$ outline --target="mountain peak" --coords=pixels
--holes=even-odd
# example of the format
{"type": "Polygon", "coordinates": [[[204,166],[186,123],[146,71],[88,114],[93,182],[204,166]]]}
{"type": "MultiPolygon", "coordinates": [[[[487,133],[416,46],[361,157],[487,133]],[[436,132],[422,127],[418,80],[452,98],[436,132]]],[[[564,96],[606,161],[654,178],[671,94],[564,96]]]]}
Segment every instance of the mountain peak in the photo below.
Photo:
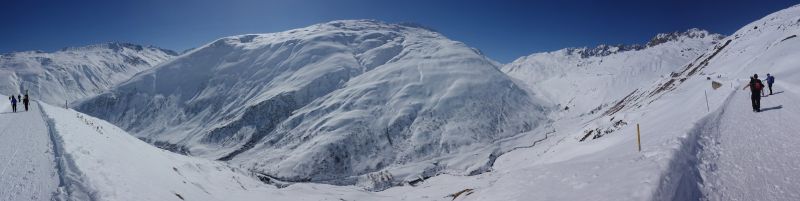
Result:
{"type": "Polygon", "coordinates": [[[713,37],[718,40],[724,37],[723,35],[712,33],[706,30],[696,28],[692,28],[682,32],[662,33],[658,34],[654,37],[647,43],[647,47],[651,47],[671,41],[675,41],[679,40],[683,38],[687,38],[691,39],[698,38],[713,37]]]}
{"type": "Polygon", "coordinates": [[[693,28],[682,32],[660,33],[655,36],[644,45],[638,44],[619,44],[613,45],[601,44],[592,48],[588,47],[570,48],[562,49],[568,55],[574,55],[582,57],[580,58],[585,58],[601,56],[606,56],[622,52],[631,51],[636,51],[655,46],[672,41],[679,41],[683,39],[700,39],[708,37],[713,37],[712,40],[720,40],[725,37],[719,34],[711,33],[708,31],[701,29],[693,28]]]}
{"type": "Polygon", "coordinates": [[[572,55],[579,55],[581,58],[585,58],[599,56],[606,56],[620,52],[641,50],[645,48],[645,46],[637,44],[628,45],[624,44],[610,45],[602,44],[592,48],[585,47],[579,48],[569,48],[565,49],[567,54],[572,55]]]}
{"type": "Polygon", "coordinates": [[[341,28],[353,30],[357,30],[379,28],[385,28],[396,29],[401,27],[408,28],[418,28],[434,32],[436,32],[433,28],[417,23],[411,22],[390,23],[378,20],[370,19],[357,19],[353,20],[337,20],[319,24],[317,25],[328,26],[332,26],[337,28],[341,28]]]}
{"type": "MultiPolygon", "coordinates": [[[[264,45],[272,44],[278,41],[289,41],[297,39],[308,40],[335,40],[349,44],[354,44],[362,42],[365,40],[375,40],[380,41],[392,39],[407,34],[421,36],[427,38],[434,38],[447,39],[443,35],[428,27],[413,23],[389,23],[377,20],[367,19],[359,19],[355,20],[338,20],[316,24],[305,27],[278,32],[245,34],[223,37],[196,49],[203,49],[206,47],[240,47],[250,49],[260,48],[264,45]]],[[[365,44],[362,48],[369,47],[369,44],[365,44]]]]}
{"type": "Polygon", "coordinates": [[[150,49],[162,51],[168,54],[177,57],[178,53],[172,50],[165,49],[149,45],[147,46],[136,44],[124,42],[105,42],[107,43],[102,43],[83,46],[73,47],[65,47],[58,51],[83,51],[103,49],[109,49],[118,52],[124,49],[129,49],[137,51],[142,51],[146,49],[150,49]]]}

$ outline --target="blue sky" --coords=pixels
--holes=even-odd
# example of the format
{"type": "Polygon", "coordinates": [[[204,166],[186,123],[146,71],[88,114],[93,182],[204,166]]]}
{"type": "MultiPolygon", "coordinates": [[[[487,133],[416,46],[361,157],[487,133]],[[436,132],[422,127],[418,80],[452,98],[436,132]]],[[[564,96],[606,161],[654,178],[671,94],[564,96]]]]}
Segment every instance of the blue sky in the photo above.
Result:
{"type": "Polygon", "coordinates": [[[374,19],[390,22],[414,22],[434,28],[450,38],[480,49],[492,58],[504,63],[531,53],[555,50],[566,47],[593,46],[600,44],[643,43],[657,33],[677,31],[696,27],[728,35],[746,24],[778,10],[800,3],[798,0],[728,0],[724,1],[684,0],[643,0],[587,1],[575,0],[546,1],[402,0],[305,0],[283,1],[259,0],[94,0],[88,1],[46,0],[0,0],[0,52],[35,50],[53,51],[68,46],[77,46],[112,41],[128,42],[158,46],[179,51],[198,46],[224,36],[252,33],[276,32],[339,19],[374,19]]]}

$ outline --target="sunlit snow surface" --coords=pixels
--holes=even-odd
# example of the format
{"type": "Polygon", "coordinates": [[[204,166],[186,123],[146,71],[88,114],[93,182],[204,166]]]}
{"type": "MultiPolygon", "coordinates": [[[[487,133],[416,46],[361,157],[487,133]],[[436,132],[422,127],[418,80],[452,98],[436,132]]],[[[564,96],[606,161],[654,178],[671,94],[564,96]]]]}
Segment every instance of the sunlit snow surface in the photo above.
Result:
{"type": "MultiPolygon", "coordinates": [[[[749,24],[733,34],[705,47],[704,51],[677,56],[684,47],[663,47],[668,57],[648,49],[611,54],[602,57],[621,64],[608,66],[612,83],[589,75],[604,71],[598,69],[554,70],[555,74],[506,77],[497,65],[471,49],[423,29],[384,24],[367,21],[341,21],[273,34],[224,38],[141,75],[103,96],[85,102],[80,109],[107,119],[141,136],[188,146],[193,154],[213,159],[221,158],[246,144],[256,132],[265,134],[246,150],[230,158],[230,164],[183,156],[153,148],[103,121],[71,111],[44,107],[61,138],[57,141],[83,174],[79,179],[96,197],[151,200],[175,199],[179,195],[204,200],[250,200],[254,197],[294,200],[689,200],[704,198],[712,200],[798,200],[798,168],[796,127],[798,107],[791,104],[800,97],[800,50],[800,7],[791,7],[749,24]],[[413,186],[406,185],[375,192],[363,191],[361,186],[338,186],[300,182],[281,189],[257,182],[246,168],[276,176],[297,179],[358,179],[350,177],[374,170],[379,161],[399,181],[433,167],[424,165],[431,159],[441,162],[434,168],[445,174],[431,177],[413,186]],[[388,26],[384,34],[411,28],[418,33],[402,35],[402,52],[372,68],[362,62],[367,54],[352,48],[368,42],[349,43],[348,32],[383,30],[365,25],[388,26]],[[775,95],[762,98],[763,113],[751,113],[744,84],[752,73],[776,75],[775,95]],[[258,42],[284,35],[296,35],[314,29],[337,30],[306,39],[293,40],[292,48],[282,48],[290,43],[258,42]],[[514,150],[497,158],[490,172],[472,176],[463,175],[480,167],[493,151],[514,150]],[[636,61],[646,69],[625,67],[625,57],[638,52],[650,58],[674,58],[663,61],[636,61]],[[390,125],[408,116],[412,117],[407,130],[394,133],[390,125]],[[636,124],[641,125],[642,151],[636,151],[636,124]],[[584,139],[588,130],[608,131],[600,137],[584,139]],[[276,52],[263,46],[285,51],[285,59],[269,60],[276,52]],[[577,93],[569,91],[582,86],[597,88],[577,93]],[[309,55],[328,55],[296,60],[289,59],[309,55]],[[548,111],[550,104],[561,104],[557,111],[548,111]],[[324,61],[294,66],[292,62],[324,61]],[[81,118],[95,122],[81,128],[68,127],[88,124],[81,118]],[[407,136],[404,140],[388,142],[394,137],[407,136]],[[530,120],[532,128],[518,130],[530,120]],[[560,86],[566,86],[565,93],[556,93],[560,86]],[[583,96],[582,103],[568,100],[583,96]],[[146,181],[161,179],[164,185],[146,181]],[[723,85],[713,90],[712,81],[723,85]],[[577,86],[559,83],[572,80],[577,86]],[[309,50],[315,54],[292,54],[309,50]],[[285,118],[272,118],[282,112],[285,118]],[[571,110],[561,110],[572,103],[571,110]],[[264,67],[279,66],[282,70],[264,67]]],[[[396,39],[376,43],[373,49],[393,43],[396,39]]],[[[700,39],[695,45],[713,42],[700,39]]]]}
{"type": "Polygon", "coordinates": [[[50,53],[35,51],[9,53],[0,55],[0,93],[7,94],[23,94],[27,91],[34,98],[53,104],[64,105],[66,101],[70,102],[99,94],[129,79],[134,75],[172,58],[176,56],[175,52],[154,47],[123,43],[105,43],[81,47],[73,47],[50,53]]]}
{"type": "MultiPolygon", "coordinates": [[[[520,133],[543,127],[548,122],[544,116],[547,108],[498,69],[499,65],[462,43],[450,40],[435,32],[422,28],[365,20],[348,20],[331,22],[278,33],[236,36],[219,39],[137,76],[108,93],[82,103],[78,110],[110,121],[139,137],[183,146],[194,156],[229,161],[287,181],[313,181],[341,184],[354,184],[362,174],[385,170],[393,175],[390,183],[397,184],[445,172],[462,175],[473,174],[487,170],[494,158],[517,144],[506,140],[520,133]]],[[[524,139],[540,138],[544,135],[532,134],[524,139]]],[[[532,139],[518,143],[529,144],[532,139]]]]}

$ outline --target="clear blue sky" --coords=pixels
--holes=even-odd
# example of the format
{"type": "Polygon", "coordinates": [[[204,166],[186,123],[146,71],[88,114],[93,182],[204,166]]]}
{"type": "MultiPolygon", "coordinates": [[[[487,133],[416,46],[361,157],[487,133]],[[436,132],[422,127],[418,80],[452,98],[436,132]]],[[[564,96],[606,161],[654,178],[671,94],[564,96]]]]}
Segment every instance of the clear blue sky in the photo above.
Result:
{"type": "Polygon", "coordinates": [[[531,53],[580,46],[592,46],[600,44],[643,43],[657,33],[676,31],[696,27],[727,35],[746,24],[778,10],[800,3],[796,0],[723,0],[715,1],[693,0],[659,0],[582,1],[576,0],[544,1],[456,0],[304,0],[282,1],[258,0],[96,0],[87,1],[67,0],[0,0],[0,52],[35,50],[53,51],[65,47],[115,41],[158,46],[179,51],[198,46],[224,36],[252,33],[276,32],[339,19],[375,19],[388,22],[415,22],[435,29],[452,39],[464,42],[479,49],[496,60],[506,62],[531,53]]]}

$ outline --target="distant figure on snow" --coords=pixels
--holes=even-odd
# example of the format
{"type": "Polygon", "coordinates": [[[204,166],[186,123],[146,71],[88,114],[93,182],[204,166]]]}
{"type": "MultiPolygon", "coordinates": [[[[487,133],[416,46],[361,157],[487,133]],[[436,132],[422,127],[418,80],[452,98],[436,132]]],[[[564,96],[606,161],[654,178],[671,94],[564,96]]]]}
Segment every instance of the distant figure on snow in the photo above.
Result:
{"type": "Polygon", "coordinates": [[[12,111],[15,112],[16,112],[17,99],[12,95],[10,98],[12,107],[12,111]]]}
{"type": "Polygon", "coordinates": [[[751,90],[751,101],[753,109],[753,111],[758,112],[760,112],[760,103],[761,93],[764,87],[762,82],[758,79],[758,75],[754,73],[754,75],[750,80],[749,84],[743,88],[743,90],[748,88],[748,86],[751,90]]]}
{"type": "Polygon", "coordinates": [[[768,72],[767,76],[766,81],[767,82],[770,93],[768,94],[773,95],[773,91],[772,88],[774,81],[774,76],[771,76],[768,72]]]}
{"type": "Polygon", "coordinates": [[[25,108],[25,112],[26,111],[30,110],[28,109],[29,107],[29,97],[27,93],[24,97],[23,102],[25,108]]]}

